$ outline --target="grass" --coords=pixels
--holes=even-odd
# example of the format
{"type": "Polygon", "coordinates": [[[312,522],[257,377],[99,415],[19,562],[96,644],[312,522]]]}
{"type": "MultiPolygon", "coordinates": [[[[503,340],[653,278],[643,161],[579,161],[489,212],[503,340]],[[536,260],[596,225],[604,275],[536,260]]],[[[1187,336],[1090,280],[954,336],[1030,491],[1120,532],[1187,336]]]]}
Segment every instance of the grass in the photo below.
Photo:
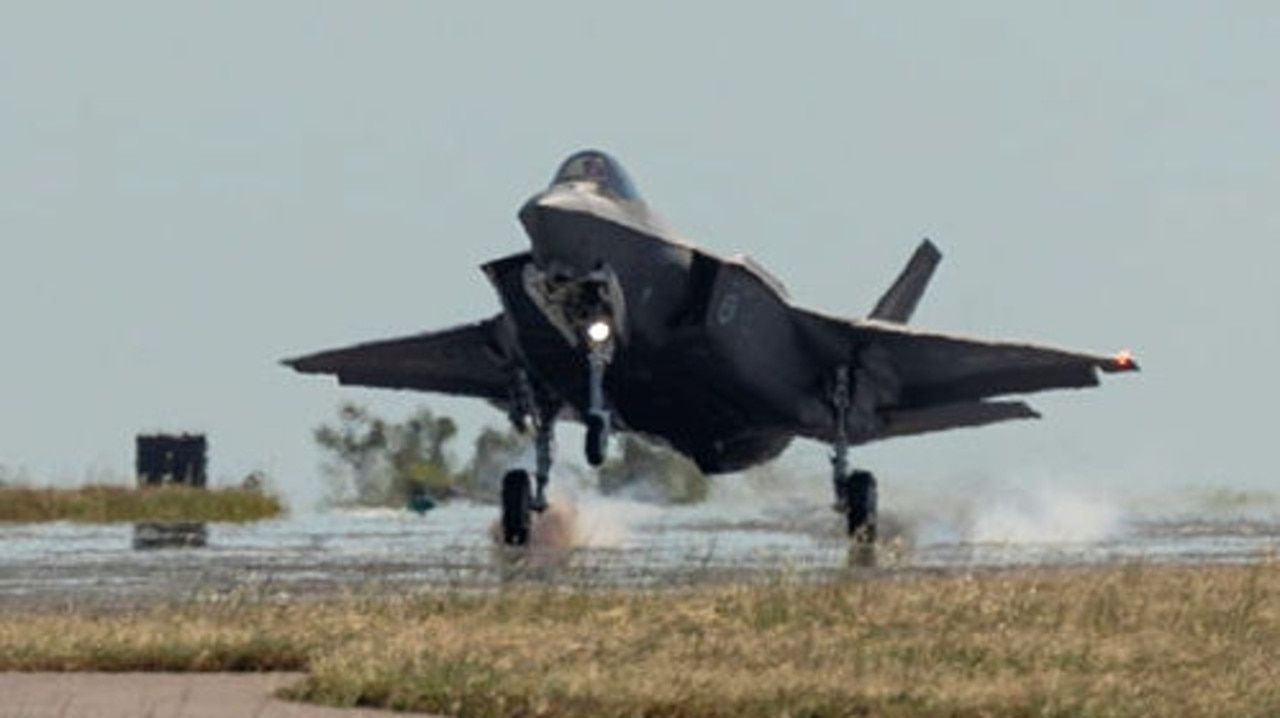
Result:
{"type": "Polygon", "coordinates": [[[283,506],[277,497],[256,491],[237,489],[206,490],[177,486],[135,489],[118,486],[89,486],[75,489],[43,489],[20,487],[0,487],[0,522],[23,523],[66,521],[97,523],[149,521],[230,522],[250,522],[274,517],[283,513],[283,506]]]}
{"type": "Polygon", "coordinates": [[[1253,566],[1188,568],[1139,565],[1092,569],[874,578],[855,573],[846,581],[815,586],[780,576],[770,583],[655,591],[608,591],[525,584],[485,594],[354,595],[290,604],[246,592],[227,601],[180,604],[131,612],[0,612],[0,670],[307,670],[308,678],[290,692],[297,699],[341,706],[374,706],[466,716],[809,716],[1238,716],[1280,716],[1280,571],[1268,563],[1253,566]]]}

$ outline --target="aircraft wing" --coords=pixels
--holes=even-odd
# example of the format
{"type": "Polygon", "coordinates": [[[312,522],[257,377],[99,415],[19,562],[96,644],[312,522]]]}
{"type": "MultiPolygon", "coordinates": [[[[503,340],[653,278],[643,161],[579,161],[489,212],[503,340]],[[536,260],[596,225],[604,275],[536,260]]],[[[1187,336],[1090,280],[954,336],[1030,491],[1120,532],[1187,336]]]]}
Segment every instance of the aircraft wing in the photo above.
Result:
{"type": "Polygon", "coordinates": [[[387,388],[411,389],[482,398],[502,402],[508,400],[511,383],[510,354],[505,348],[503,317],[499,315],[484,321],[439,331],[386,340],[376,341],[285,360],[284,364],[300,372],[335,375],[340,384],[387,388]]]}
{"type": "Polygon", "coordinates": [[[877,321],[853,322],[857,344],[883,352],[900,384],[900,404],[907,406],[925,406],[1011,394],[1029,393],[1051,389],[1092,387],[1098,385],[1098,371],[1111,372],[1137,369],[1131,357],[1098,355],[1027,343],[988,340],[926,331],[877,321]]]}
{"type": "Polygon", "coordinates": [[[799,325],[823,364],[835,366],[856,356],[856,364],[876,386],[876,408],[887,424],[874,438],[921,433],[963,426],[977,426],[1006,420],[1038,417],[1037,413],[1021,401],[987,401],[994,397],[1053,389],[1090,387],[1099,384],[1098,372],[1135,371],[1138,367],[1129,354],[1110,356],[1073,351],[1029,343],[989,340],[929,331],[877,320],[843,320],[798,309],[799,325]]]}

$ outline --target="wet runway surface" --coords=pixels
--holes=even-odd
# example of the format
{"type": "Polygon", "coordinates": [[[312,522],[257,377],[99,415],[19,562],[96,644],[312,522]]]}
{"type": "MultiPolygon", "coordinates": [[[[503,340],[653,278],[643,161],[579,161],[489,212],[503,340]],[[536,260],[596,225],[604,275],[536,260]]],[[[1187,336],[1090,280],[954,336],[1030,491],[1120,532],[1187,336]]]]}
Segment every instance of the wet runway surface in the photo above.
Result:
{"type": "MultiPolygon", "coordinates": [[[[1174,506],[1135,502],[1143,508],[1051,493],[1018,493],[967,508],[953,506],[924,512],[885,506],[881,525],[888,538],[868,570],[864,554],[853,552],[839,530],[840,519],[826,506],[785,496],[723,495],[698,506],[664,507],[601,497],[560,500],[558,510],[535,527],[536,554],[530,561],[566,585],[658,587],[786,575],[818,579],[855,569],[890,575],[913,572],[1104,564],[1137,560],[1155,563],[1239,563],[1273,561],[1280,555],[1280,509],[1267,497],[1174,506]]],[[[511,575],[511,565],[496,549],[491,535],[498,509],[487,505],[454,502],[423,515],[391,510],[331,511],[247,525],[211,524],[206,548],[133,550],[133,526],[68,524],[0,525],[0,604],[131,603],[159,600],[213,600],[244,590],[289,599],[368,589],[418,591],[495,587],[511,575]]]]}

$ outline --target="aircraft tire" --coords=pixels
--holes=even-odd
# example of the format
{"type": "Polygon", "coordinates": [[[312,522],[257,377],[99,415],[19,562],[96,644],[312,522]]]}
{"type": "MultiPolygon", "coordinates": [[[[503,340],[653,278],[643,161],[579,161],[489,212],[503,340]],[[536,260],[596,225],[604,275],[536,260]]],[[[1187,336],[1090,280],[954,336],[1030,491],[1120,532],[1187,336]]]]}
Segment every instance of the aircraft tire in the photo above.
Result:
{"type": "Polygon", "coordinates": [[[593,467],[599,467],[603,462],[607,447],[606,421],[604,417],[593,414],[587,417],[586,424],[587,428],[585,444],[585,452],[588,463],[593,467]]]}
{"type": "Polygon", "coordinates": [[[504,544],[510,546],[522,546],[528,543],[531,525],[531,504],[532,500],[529,473],[519,468],[506,472],[503,478],[501,495],[502,505],[502,536],[504,544]]]}
{"type": "Polygon", "coordinates": [[[855,470],[847,476],[847,506],[846,517],[848,534],[853,542],[860,544],[875,544],[876,538],[878,503],[876,478],[869,471],[855,470]]]}

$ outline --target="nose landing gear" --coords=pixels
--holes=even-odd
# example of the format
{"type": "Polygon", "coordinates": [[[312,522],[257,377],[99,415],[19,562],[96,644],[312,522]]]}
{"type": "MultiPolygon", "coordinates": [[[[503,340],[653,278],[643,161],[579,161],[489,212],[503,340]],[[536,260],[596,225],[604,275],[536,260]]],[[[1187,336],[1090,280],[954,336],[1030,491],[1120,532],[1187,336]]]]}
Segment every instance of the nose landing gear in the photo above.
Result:
{"type": "Polygon", "coordinates": [[[587,336],[589,376],[589,407],[586,417],[586,428],[585,453],[588,463],[593,467],[598,467],[603,463],[607,450],[611,418],[610,413],[605,407],[604,375],[613,353],[612,332],[606,320],[601,319],[593,323],[587,330],[587,336]]]}
{"type": "Polygon", "coordinates": [[[605,459],[612,420],[611,413],[607,407],[603,383],[606,370],[613,358],[615,349],[627,330],[625,298],[618,277],[609,266],[602,264],[584,274],[553,266],[545,270],[531,264],[526,267],[524,281],[526,292],[545,317],[561,334],[570,346],[581,348],[587,352],[588,375],[588,407],[583,417],[587,430],[584,452],[588,463],[594,467],[600,466],[605,459]]]}

